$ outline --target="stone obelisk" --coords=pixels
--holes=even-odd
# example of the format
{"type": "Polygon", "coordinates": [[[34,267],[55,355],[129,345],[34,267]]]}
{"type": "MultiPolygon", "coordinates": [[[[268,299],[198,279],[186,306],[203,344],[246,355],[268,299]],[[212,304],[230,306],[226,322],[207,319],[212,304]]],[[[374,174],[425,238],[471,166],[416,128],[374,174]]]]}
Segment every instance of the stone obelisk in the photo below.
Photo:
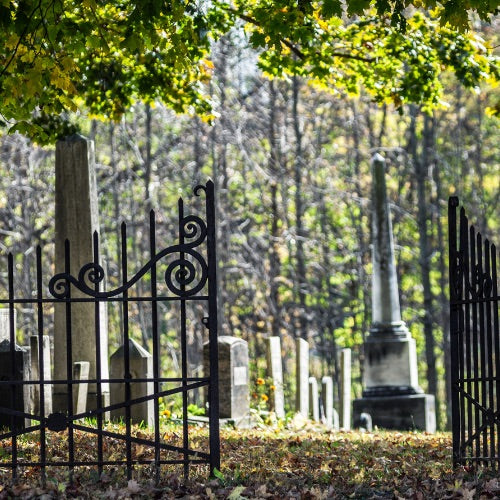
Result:
{"type": "MultiPolygon", "coordinates": [[[[79,135],[72,135],[56,143],[55,244],[55,273],[65,272],[65,239],[70,241],[70,273],[76,278],[82,266],[93,261],[93,232],[99,230],[96,179],[93,142],[79,135]]],[[[95,305],[91,302],[76,302],[71,304],[72,363],[85,361],[90,363],[89,379],[96,379],[96,364],[95,305]]],[[[54,320],[54,380],[66,380],[72,376],[72,371],[68,372],[66,358],[66,341],[68,329],[66,306],[60,303],[55,305],[54,320]]],[[[101,379],[109,379],[107,333],[107,312],[105,303],[100,303],[99,325],[100,329],[101,379]]],[[[54,384],[53,403],[54,411],[66,412],[68,403],[67,386],[63,384],[54,384]]],[[[95,383],[88,386],[87,409],[97,407],[97,390],[95,383]]],[[[102,384],[103,399],[101,404],[105,406],[109,401],[109,391],[108,384],[102,384]]],[[[73,287],[71,293],[72,298],[89,298],[73,287]]]]}
{"type": "Polygon", "coordinates": [[[355,400],[353,404],[355,426],[362,413],[370,413],[374,425],[391,429],[418,429],[435,432],[435,409],[434,396],[424,394],[418,383],[416,344],[401,317],[391,221],[385,181],[385,160],[379,153],[372,158],[372,259],[373,266],[372,277],[372,325],[364,346],[364,385],[363,398],[355,400]]]}

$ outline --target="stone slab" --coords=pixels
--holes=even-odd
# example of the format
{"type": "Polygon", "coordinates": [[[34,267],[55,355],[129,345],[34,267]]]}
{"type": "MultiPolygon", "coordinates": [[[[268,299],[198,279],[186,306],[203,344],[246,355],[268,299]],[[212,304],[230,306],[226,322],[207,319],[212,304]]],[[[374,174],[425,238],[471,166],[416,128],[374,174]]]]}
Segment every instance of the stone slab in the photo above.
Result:
{"type": "Polygon", "coordinates": [[[425,394],[416,394],[416,395],[381,397],[358,398],[353,401],[353,418],[355,425],[359,425],[362,413],[367,413],[371,416],[373,426],[386,429],[397,430],[415,430],[426,431],[432,433],[436,432],[435,403],[435,399],[433,395],[425,394]]]}

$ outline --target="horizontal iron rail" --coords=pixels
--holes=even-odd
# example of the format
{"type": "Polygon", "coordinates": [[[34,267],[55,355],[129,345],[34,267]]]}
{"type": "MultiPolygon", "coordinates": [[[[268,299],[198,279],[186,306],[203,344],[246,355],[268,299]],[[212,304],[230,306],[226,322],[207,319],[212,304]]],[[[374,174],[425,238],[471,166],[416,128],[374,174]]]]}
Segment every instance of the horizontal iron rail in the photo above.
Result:
{"type": "Polygon", "coordinates": [[[69,303],[86,302],[90,303],[101,302],[153,302],[172,301],[179,302],[180,300],[193,301],[208,301],[209,297],[206,295],[201,295],[199,296],[178,296],[136,297],[132,296],[127,298],[121,297],[88,297],[55,298],[29,299],[0,299],[0,304],[36,304],[40,303],[44,304],[51,303],[69,303]]]}
{"type": "Polygon", "coordinates": [[[452,305],[470,305],[482,303],[492,302],[496,302],[500,301],[500,296],[495,296],[497,297],[491,297],[472,299],[451,300],[450,303],[452,305]]]}
{"type": "MultiPolygon", "coordinates": [[[[37,467],[41,465],[48,466],[63,466],[67,467],[76,466],[95,466],[98,462],[88,461],[76,461],[72,462],[64,461],[29,462],[18,461],[16,464],[0,462],[0,467],[10,468],[21,467],[37,467]]],[[[187,460],[177,459],[168,460],[164,459],[157,461],[153,459],[149,460],[136,460],[132,459],[132,465],[150,465],[157,464],[161,465],[192,464],[208,464],[207,460],[201,459],[200,460],[194,459],[187,460]]],[[[105,466],[108,465],[126,465],[128,461],[108,460],[109,461],[104,460],[99,462],[101,464],[105,466]]]]}
{"type": "Polygon", "coordinates": [[[38,380],[0,380],[0,386],[5,385],[11,386],[12,385],[51,385],[64,384],[66,385],[70,383],[74,385],[81,384],[94,384],[98,382],[104,383],[140,383],[157,381],[161,383],[181,383],[185,381],[188,382],[204,382],[208,384],[210,380],[209,377],[192,377],[184,379],[181,377],[171,378],[166,377],[158,379],[150,378],[137,378],[103,379],[71,380],[73,379],[43,380],[44,381],[38,380]]]}

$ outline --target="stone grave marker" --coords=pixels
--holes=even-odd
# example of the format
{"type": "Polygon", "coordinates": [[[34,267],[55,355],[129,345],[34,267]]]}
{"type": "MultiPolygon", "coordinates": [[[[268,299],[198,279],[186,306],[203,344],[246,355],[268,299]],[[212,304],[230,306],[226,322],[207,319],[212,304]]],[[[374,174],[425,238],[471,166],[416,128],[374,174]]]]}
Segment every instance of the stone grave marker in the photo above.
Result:
{"type": "MultiPolygon", "coordinates": [[[[30,354],[27,348],[15,345],[14,356],[14,368],[15,366],[14,378],[12,375],[11,344],[9,340],[4,339],[0,343],[0,380],[10,380],[21,381],[30,379],[30,354]]],[[[14,392],[14,401],[12,401],[13,389],[11,385],[0,385],[0,401],[1,406],[18,411],[30,413],[31,400],[30,389],[28,385],[16,385],[14,392]]],[[[11,428],[11,416],[5,413],[0,412],[0,428],[4,427],[11,428]]],[[[29,425],[29,420],[16,416],[13,423],[15,429],[22,429],[29,425]]]]}
{"type": "MultiPolygon", "coordinates": [[[[250,409],[249,404],[249,366],[248,343],[242,339],[230,336],[219,336],[218,341],[219,390],[219,415],[221,419],[228,419],[233,420],[236,426],[248,426],[250,409]]],[[[209,358],[209,343],[204,344],[204,373],[209,374],[210,361],[209,358]]]]}
{"type": "Polygon", "coordinates": [[[334,398],[333,381],[332,377],[328,376],[322,376],[322,385],[321,396],[322,400],[323,414],[322,418],[324,425],[330,428],[334,428],[334,418],[333,414],[334,410],[334,398]]]}
{"type": "MultiPolygon", "coordinates": [[[[40,372],[39,351],[39,339],[38,335],[30,335],[30,342],[31,368],[31,380],[35,381],[40,380],[42,373],[40,372]]],[[[50,340],[49,336],[45,335],[42,338],[43,373],[43,381],[51,381],[51,368],[50,345],[50,340]]],[[[52,413],[52,386],[49,384],[43,384],[44,406],[44,415],[47,416],[52,413]]],[[[41,415],[40,402],[40,385],[34,384],[32,396],[33,396],[33,413],[37,415],[41,415]]]]}
{"type": "Polygon", "coordinates": [[[341,427],[346,430],[351,429],[351,349],[346,348],[341,350],[340,376],[341,380],[340,384],[341,388],[340,401],[339,400],[340,408],[340,413],[341,427]]]}
{"type": "MultiPolygon", "coordinates": [[[[8,308],[0,308],[0,341],[5,340],[10,340],[10,332],[9,313],[10,309],[8,308]]],[[[16,325],[17,317],[17,312],[14,308],[14,325],[16,325]]],[[[15,326],[14,329],[15,331],[15,326]]]]}
{"type": "MultiPolygon", "coordinates": [[[[75,383],[73,386],[73,410],[74,414],[80,414],[86,412],[88,389],[88,383],[75,383]]],[[[90,363],[87,361],[73,362],[73,380],[79,382],[87,381],[89,376],[90,363]]]]}
{"type": "Polygon", "coordinates": [[[369,414],[374,425],[385,428],[402,430],[417,429],[435,433],[435,405],[434,396],[424,394],[418,383],[416,348],[415,341],[401,318],[391,219],[385,179],[385,159],[377,153],[372,159],[372,233],[373,237],[372,254],[373,267],[372,280],[372,326],[365,342],[364,386],[363,397],[354,401],[354,420],[359,421],[363,412],[369,414]]]}
{"type": "Polygon", "coordinates": [[[316,377],[309,377],[309,401],[310,415],[313,421],[320,422],[319,399],[318,383],[316,377]]]}
{"type": "Polygon", "coordinates": [[[275,336],[266,338],[267,352],[267,372],[275,389],[270,394],[271,407],[274,411],[277,418],[284,418],[285,416],[284,402],[283,379],[281,347],[280,337],[275,336]]]}
{"type": "MultiPolygon", "coordinates": [[[[131,399],[135,399],[154,394],[154,382],[133,382],[134,379],[147,378],[153,378],[153,360],[151,354],[148,352],[133,339],[129,339],[129,359],[130,375],[131,379],[130,388],[131,399]]],[[[143,422],[150,427],[154,426],[154,400],[151,399],[145,402],[131,405],[131,418],[134,423],[139,423],[143,422]]],[[[124,347],[123,345],[110,357],[110,374],[112,379],[124,379],[126,376],[124,358],[124,347]]],[[[112,383],[110,392],[111,404],[117,404],[126,401],[125,396],[125,383],[112,383]]],[[[125,416],[126,411],[124,407],[111,411],[111,419],[118,419],[125,416]]]]}
{"type": "MultiPolygon", "coordinates": [[[[55,273],[65,272],[64,256],[65,240],[70,240],[70,273],[76,278],[83,265],[93,262],[93,233],[99,229],[94,150],[94,143],[79,135],[73,135],[57,142],[56,148],[55,197],[55,273]]],[[[88,361],[90,365],[89,379],[96,379],[95,305],[90,302],[71,303],[72,359],[74,361],[88,361]]],[[[65,380],[73,374],[67,374],[66,355],[66,311],[65,304],[56,304],[54,319],[54,380],[65,380]]],[[[107,314],[106,303],[102,302],[100,306],[100,329],[101,375],[103,379],[109,379],[108,355],[107,314]]],[[[55,383],[53,398],[54,411],[65,411],[67,404],[67,386],[55,383]]],[[[87,408],[97,408],[96,384],[89,384],[87,408]]],[[[103,406],[109,402],[109,386],[102,384],[103,406]]],[[[73,298],[86,297],[73,286],[71,292],[73,298]]]]}
{"type": "Polygon", "coordinates": [[[307,341],[301,338],[297,338],[296,341],[296,411],[306,418],[309,418],[309,346],[307,341]]]}

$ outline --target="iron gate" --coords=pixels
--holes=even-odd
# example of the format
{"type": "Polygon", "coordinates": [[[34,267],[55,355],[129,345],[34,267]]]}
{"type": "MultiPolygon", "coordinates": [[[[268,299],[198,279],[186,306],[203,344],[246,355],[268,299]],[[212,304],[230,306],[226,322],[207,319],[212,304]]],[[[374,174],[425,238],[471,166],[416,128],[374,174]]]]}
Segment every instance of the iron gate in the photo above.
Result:
{"type": "Polygon", "coordinates": [[[39,245],[36,252],[37,291],[34,297],[15,297],[14,256],[8,254],[8,298],[0,301],[9,308],[10,354],[10,377],[0,382],[0,388],[10,393],[10,402],[0,401],[0,415],[7,415],[11,425],[0,431],[0,441],[11,440],[9,461],[0,460],[0,467],[11,467],[14,479],[19,468],[39,467],[44,478],[47,467],[68,467],[71,476],[76,466],[94,466],[100,475],[106,465],[125,465],[129,479],[136,464],[152,465],[158,480],[162,464],[182,464],[186,476],[190,464],[208,464],[211,472],[220,467],[216,281],[214,186],[211,180],[206,185],[199,185],[194,190],[195,196],[205,195],[205,220],[197,215],[185,215],[183,200],[179,200],[179,243],[157,251],[156,246],[155,214],[151,211],[149,240],[152,258],[132,277],[127,279],[127,230],[124,222],[121,227],[121,254],[122,285],[112,290],[101,289],[105,276],[104,270],[99,263],[99,236],[94,232],[93,246],[94,260],[82,267],[77,277],[69,273],[70,246],[67,240],[65,247],[65,272],[54,275],[48,283],[49,294],[43,292],[47,286],[42,281],[42,252],[39,245]],[[71,307],[75,302],[89,302],[95,304],[95,324],[88,327],[94,328],[96,345],[100,345],[99,305],[103,302],[116,302],[122,306],[123,322],[124,378],[101,378],[101,357],[96,346],[96,378],[84,383],[95,384],[97,391],[96,408],[77,414],[73,411],[73,390],[81,381],[72,379],[72,362],[71,307]],[[44,380],[43,336],[45,330],[43,306],[64,303],[66,318],[67,379],[63,380],[44,380]],[[130,371],[129,334],[129,306],[139,302],[150,304],[151,314],[153,377],[142,379],[132,378],[130,371]],[[32,304],[36,311],[37,321],[39,376],[38,380],[24,380],[17,374],[14,317],[15,306],[32,304]],[[158,320],[158,304],[175,300],[180,310],[180,341],[182,373],[177,379],[160,377],[160,334],[158,320]],[[188,377],[187,364],[186,307],[187,301],[199,302],[208,313],[201,320],[208,330],[210,373],[204,377],[188,377]],[[208,385],[209,418],[208,451],[191,449],[188,428],[188,391],[208,385]],[[160,399],[175,394],[182,394],[182,445],[173,445],[165,441],[160,432],[160,399]],[[143,433],[132,434],[131,407],[152,400],[154,405],[154,439],[143,433]],[[61,384],[67,387],[67,412],[45,413],[44,388],[48,383],[50,387],[61,384]],[[38,414],[26,413],[15,408],[16,398],[24,391],[26,386],[37,386],[39,395],[38,414]],[[75,451],[75,433],[92,436],[96,443],[95,456],[91,459],[80,460],[75,451]],[[106,384],[124,384],[123,402],[102,406],[102,387],[106,384]],[[27,461],[20,452],[19,440],[32,432],[39,441],[39,454],[27,461]],[[64,457],[50,455],[48,441],[49,433],[67,432],[64,457]],[[125,408],[124,433],[106,427],[106,413],[121,408],[125,408]],[[143,397],[131,399],[131,386],[136,383],[153,383],[154,392],[143,397]],[[150,279],[150,292],[141,296],[129,294],[130,289],[147,274],[150,279]],[[122,444],[123,456],[110,456],[106,452],[106,439],[122,444]],[[149,459],[134,452],[137,447],[151,449],[149,459]],[[168,260],[162,284],[157,277],[157,268],[164,269],[168,260]],[[162,386],[168,382],[178,387],[165,390],[162,386]],[[72,297],[72,290],[79,290],[82,294],[72,297]],[[32,425],[19,424],[28,418],[32,425]],[[176,458],[165,458],[167,452],[173,454],[176,458]]]}
{"type": "Polygon", "coordinates": [[[450,326],[452,401],[453,464],[475,464],[497,467],[500,460],[500,367],[499,304],[496,258],[498,254],[495,245],[481,236],[469,222],[462,206],[457,222],[458,198],[452,196],[449,200],[449,268],[450,290],[450,326]]]}

